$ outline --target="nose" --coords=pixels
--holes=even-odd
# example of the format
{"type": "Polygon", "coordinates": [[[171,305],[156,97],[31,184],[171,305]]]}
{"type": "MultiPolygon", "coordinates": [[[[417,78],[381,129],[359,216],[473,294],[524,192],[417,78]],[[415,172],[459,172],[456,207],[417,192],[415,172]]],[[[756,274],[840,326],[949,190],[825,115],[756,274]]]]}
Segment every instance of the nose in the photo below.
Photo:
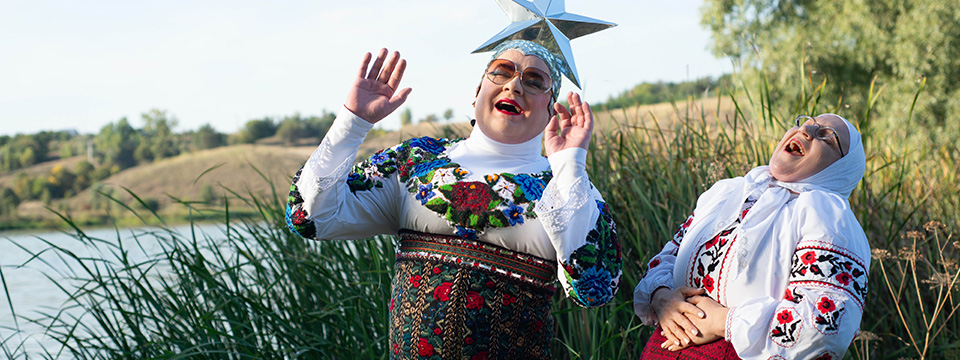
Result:
{"type": "Polygon", "coordinates": [[[519,71],[513,78],[508,81],[503,86],[504,90],[514,93],[518,95],[522,95],[524,90],[521,81],[521,77],[519,71]]]}
{"type": "Polygon", "coordinates": [[[806,139],[811,140],[814,138],[813,134],[815,134],[817,130],[818,126],[815,124],[811,124],[807,125],[801,125],[800,128],[800,132],[806,139]]]}

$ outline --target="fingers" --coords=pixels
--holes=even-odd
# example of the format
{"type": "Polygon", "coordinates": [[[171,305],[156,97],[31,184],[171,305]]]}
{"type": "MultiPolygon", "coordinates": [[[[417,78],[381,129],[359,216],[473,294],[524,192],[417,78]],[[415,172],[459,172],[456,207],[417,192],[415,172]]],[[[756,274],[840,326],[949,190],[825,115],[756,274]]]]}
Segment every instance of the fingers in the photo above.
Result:
{"type": "Polygon", "coordinates": [[[584,120],[583,127],[592,132],[594,124],[593,114],[591,109],[588,103],[584,102],[582,108],[584,111],[584,120]]]}
{"type": "Polygon", "coordinates": [[[572,115],[572,125],[581,126],[583,125],[583,111],[581,108],[581,100],[579,94],[568,92],[568,103],[569,103],[572,115]]]}
{"type": "Polygon", "coordinates": [[[359,68],[358,78],[365,78],[368,65],[369,65],[372,55],[371,53],[367,52],[364,56],[360,69],[359,68]]]}
{"type": "Polygon", "coordinates": [[[392,73],[389,76],[389,80],[385,83],[392,89],[397,89],[402,78],[406,67],[406,60],[400,60],[398,65],[396,63],[396,59],[399,59],[399,53],[395,51],[395,57],[391,59],[392,64],[390,69],[392,73]],[[395,69],[394,68],[393,64],[396,64],[395,69]]]}
{"type": "Polygon", "coordinates": [[[679,287],[678,289],[685,298],[697,295],[701,295],[705,293],[705,290],[701,288],[685,287],[679,287]]]}
{"type": "Polygon", "coordinates": [[[690,343],[689,335],[686,335],[683,328],[673,321],[668,321],[667,324],[661,324],[661,328],[665,330],[663,335],[669,340],[660,345],[665,348],[669,346],[678,346],[685,345],[690,343]]]}
{"type": "Polygon", "coordinates": [[[399,91],[389,100],[390,108],[390,112],[394,111],[397,108],[405,102],[408,96],[412,92],[412,88],[404,88],[399,91]]]}
{"type": "Polygon", "coordinates": [[[559,127],[561,130],[571,126],[572,122],[572,118],[576,115],[573,114],[560,104],[555,104],[555,108],[557,111],[557,117],[559,117],[559,127]]]}
{"type": "Polygon", "coordinates": [[[385,60],[387,53],[387,48],[382,48],[379,52],[377,57],[370,68],[368,73],[366,74],[365,78],[369,80],[377,80],[381,71],[381,68],[385,60]]]}
{"type": "Polygon", "coordinates": [[[559,128],[559,121],[558,119],[559,115],[553,115],[550,119],[545,129],[545,135],[546,139],[550,139],[558,136],[557,132],[559,128]]]}

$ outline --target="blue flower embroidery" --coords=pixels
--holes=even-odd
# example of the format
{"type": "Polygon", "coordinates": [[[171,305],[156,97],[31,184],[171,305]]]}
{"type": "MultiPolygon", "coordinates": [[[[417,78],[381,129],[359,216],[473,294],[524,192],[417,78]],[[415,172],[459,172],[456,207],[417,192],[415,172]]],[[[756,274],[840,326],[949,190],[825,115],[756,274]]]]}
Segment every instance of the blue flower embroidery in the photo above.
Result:
{"type": "Polygon", "coordinates": [[[514,175],[513,179],[521,188],[526,198],[531,201],[540,199],[545,185],[543,181],[537,178],[524,174],[514,175]]]}
{"type": "Polygon", "coordinates": [[[476,230],[470,229],[465,228],[461,226],[456,226],[456,234],[461,237],[468,240],[477,240],[478,238],[476,234],[476,230]]]}
{"type": "Polygon", "coordinates": [[[419,186],[418,191],[416,195],[416,199],[421,201],[421,205],[425,205],[429,199],[433,197],[436,194],[432,190],[434,184],[430,183],[428,184],[419,186]]]}
{"type": "Polygon", "coordinates": [[[417,138],[410,140],[410,146],[420,148],[426,151],[436,155],[442,153],[445,149],[442,145],[438,143],[434,138],[426,137],[417,138]]]}
{"type": "Polygon", "coordinates": [[[502,210],[508,221],[510,226],[513,226],[517,224],[523,224],[524,220],[522,215],[523,213],[523,208],[514,204],[511,201],[508,205],[508,208],[502,210]]]}
{"type": "Polygon", "coordinates": [[[416,165],[412,174],[412,177],[419,177],[425,175],[431,171],[437,168],[441,167],[450,163],[449,159],[442,159],[436,160],[430,162],[422,163],[416,165]]]}
{"type": "Polygon", "coordinates": [[[377,153],[371,157],[371,162],[376,165],[380,165],[387,161],[389,158],[387,154],[383,151],[377,153]]]}
{"type": "Polygon", "coordinates": [[[573,281],[573,287],[582,303],[588,306],[598,306],[607,303],[612,299],[611,286],[612,277],[608,271],[595,267],[591,267],[582,272],[580,279],[573,281]]]}

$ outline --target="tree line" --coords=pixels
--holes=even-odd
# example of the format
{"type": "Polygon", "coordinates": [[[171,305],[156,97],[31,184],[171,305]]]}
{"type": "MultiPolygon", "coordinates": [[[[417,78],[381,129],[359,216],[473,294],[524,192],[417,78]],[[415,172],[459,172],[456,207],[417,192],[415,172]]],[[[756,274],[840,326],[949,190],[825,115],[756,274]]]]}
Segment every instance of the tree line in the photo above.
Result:
{"type": "Polygon", "coordinates": [[[165,110],[153,109],[140,115],[143,126],[136,129],[126,117],[105,125],[95,134],[80,134],[74,131],[45,131],[33,134],[0,135],[0,176],[12,175],[6,186],[0,186],[0,219],[13,218],[20,203],[37,199],[48,204],[53,200],[71,197],[112,175],[131,167],[177,156],[183,153],[239,144],[250,144],[268,140],[288,146],[297,144],[302,139],[321,139],[332,124],[336,115],[325,111],[320,116],[305,116],[296,114],[280,117],[265,117],[247,121],[241,129],[231,134],[219,132],[208,123],[195,130],[175,132],[179,121],[165,110]],[[71,166],[57,164],[47,172],[29,174],[23,170],[44,162],[83,156],[71,166]]]}

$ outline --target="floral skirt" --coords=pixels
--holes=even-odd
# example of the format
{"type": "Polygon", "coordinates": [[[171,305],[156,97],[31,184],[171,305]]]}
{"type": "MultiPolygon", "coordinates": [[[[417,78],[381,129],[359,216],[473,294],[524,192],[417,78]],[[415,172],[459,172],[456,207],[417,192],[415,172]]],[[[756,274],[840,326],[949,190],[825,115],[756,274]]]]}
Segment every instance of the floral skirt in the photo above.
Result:
{"type": "Polygon", "coordinates": [[[662,329],[658,326],[648,341],[641,355],[641,359],[646,360],[652,359],[656,360],[663,359],[682,359],[686,360],[713,359],[739,360],[740,359],[731,343],[723,339],[720,339],[713,342],[701,345],[694,345],[679,351],[672,351],[661,348],[660,345],[668,339],[665,336],[661,335],[662,329]]]}
{"type": "Polygon", "coordinates": [[[549,359],[554,326],[550,311],[557,269],[555,262],[481,242],[466,240],[459,237],[430,234],[401,230],[390,303],[390,327],[389,340],[392,359],[549,359]]]}

